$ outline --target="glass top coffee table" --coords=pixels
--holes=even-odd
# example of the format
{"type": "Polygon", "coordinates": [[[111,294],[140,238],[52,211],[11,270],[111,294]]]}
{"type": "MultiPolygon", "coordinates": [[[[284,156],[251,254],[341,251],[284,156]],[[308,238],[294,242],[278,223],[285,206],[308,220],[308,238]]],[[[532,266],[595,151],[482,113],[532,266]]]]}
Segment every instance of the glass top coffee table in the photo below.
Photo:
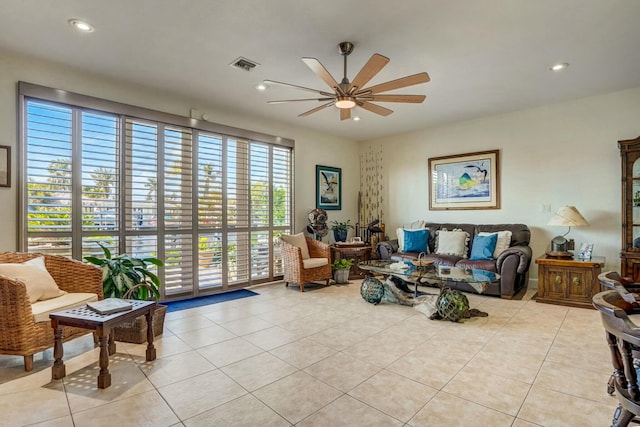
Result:
{"type": "Polygon", "coordinates": [[[496,281],[500,279],[500,275],[496,273],[489,271],[477,269],[468,269],[457,267],[441,266],[432,264],[428,266],[418,267],[409,262],[399,262],[407,268],[392,268],[393,265],[398,265],[399,263],[387,260],[370,260],[359,263],[358,267],[363,270],[373,273],[377,273],[387,276],[396,276],[407,282],[414,284],[414,296],[418,297],[418,286],[422,284],[433,282],[439,285],[441,289],[446,286],[447,282],[463,282],[469,285],[478,293],[482,293],[487,287],[489,283],[496,281]]]}

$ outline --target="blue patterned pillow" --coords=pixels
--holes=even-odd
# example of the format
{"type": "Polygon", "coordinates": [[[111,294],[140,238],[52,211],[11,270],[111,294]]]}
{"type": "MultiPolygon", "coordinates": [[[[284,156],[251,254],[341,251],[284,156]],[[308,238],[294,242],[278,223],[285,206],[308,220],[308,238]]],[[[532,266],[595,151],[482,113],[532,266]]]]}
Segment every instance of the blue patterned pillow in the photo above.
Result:
{"type": "Polygon", "coordinates": [[[485,236],[475,236],[473,242],[471,252],[470,260],[493,260],[493,254],[496,247],[497,239],[498,235],[496,233],[485,236]]]}
{"type": "Polygon", "coordinates": [[[405,230],[407,229],[403,230],[404,236],[404,240],[403,245],[402,252],[428,252],[428,245],[429,229],[405,230]]]}

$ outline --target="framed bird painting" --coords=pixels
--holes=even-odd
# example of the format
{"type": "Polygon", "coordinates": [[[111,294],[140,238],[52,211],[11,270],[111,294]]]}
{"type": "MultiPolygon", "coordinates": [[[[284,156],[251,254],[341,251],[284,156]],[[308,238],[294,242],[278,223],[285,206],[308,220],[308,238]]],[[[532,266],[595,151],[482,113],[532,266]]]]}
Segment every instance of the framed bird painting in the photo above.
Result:
{"type": "Polygon", "coordinates": [[[500,209],[499,150],[490,151],[478,152],[430,158],[428,159],[429,169],[429,210],[491,209],[500,209]]]}
{"type": "Polygon", "coordinates": [[[328,210],[341,210],[341,198],[342,194],[341,187],[341,168],[329,167],[328,166],[316,165],[316,208],[328,210]]]}

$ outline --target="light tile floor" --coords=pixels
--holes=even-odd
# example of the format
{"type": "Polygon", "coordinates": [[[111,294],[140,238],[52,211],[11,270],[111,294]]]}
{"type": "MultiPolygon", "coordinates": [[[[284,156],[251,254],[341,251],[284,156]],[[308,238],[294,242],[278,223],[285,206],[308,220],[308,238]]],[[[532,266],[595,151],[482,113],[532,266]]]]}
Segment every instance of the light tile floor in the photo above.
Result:
{"type": "Polygon", "coordinates": [[[584,427],[609,425],[617,400],[606,394],[606,383],[611,373],[608,350],[597,311],[535,303],[532,289],[515,301],[467,294],[472,306],[490,314],[461,322],[433,321],[411,307],[391,304],[369,305],[359,296],[360,281],[352,281],[349,285],[307,287],[303,294],[296,288],[275,284],[256,288],[258,296],[167,314],[164,336],[156,340],[158,360],[145,362],[145,345],[118,343],[117,353],[109,360],[113,386],[103,391],[96,388],[98,354],[89,335],[64,345],[68,377],[51,381],[52,350],[36,355],[34,372],[24,373],[20,357],[0,356],[0,426],[98,427],[103,426],[398,426],[584,427]]]}

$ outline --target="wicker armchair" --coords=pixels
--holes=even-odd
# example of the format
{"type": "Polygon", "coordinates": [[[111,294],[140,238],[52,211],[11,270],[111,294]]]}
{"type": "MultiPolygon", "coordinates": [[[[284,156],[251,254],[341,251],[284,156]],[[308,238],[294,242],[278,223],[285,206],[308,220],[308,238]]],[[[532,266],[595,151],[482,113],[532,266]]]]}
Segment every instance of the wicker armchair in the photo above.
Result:
{"type": "MultiPolygon", "coordinates": [[[[33,367],[33,354],[54,346],[54,333],[49,321],[35,322],[24,282],[15,280],[6,276],[0,275],[0,354],[13,355],[20,355],[24,357],[25,371],[31,371],[33,367]]],[[[103,299],[102,280],[102,271],[97,267],[61,256],[30,253],[5,252],[0,254],[0,263],[20,263],[44,255],[46,268],[60,289],[70,293],[96,293],[99,299],[103,299]]],[[[63,341],[67,341],[92,332],[91,330],[71,327],[63,327],[63,341]]]]}
{"type": "Polygon", "coordinates": [[[284,280],[287,287],[289,283],[298,284],[302,293],[304,290],[304,284],[306,283],[324,280],[327,286],[332,276],[330,246],[320,241],[305,237],[309,253],[309,259],[303,259],[302,252],[300,248],[282,240],[282,255],[284,271],[284,280]],[[327,262],[317,267],[305,268],[304,263],[314,259],[326,259],[327,262]]]}

